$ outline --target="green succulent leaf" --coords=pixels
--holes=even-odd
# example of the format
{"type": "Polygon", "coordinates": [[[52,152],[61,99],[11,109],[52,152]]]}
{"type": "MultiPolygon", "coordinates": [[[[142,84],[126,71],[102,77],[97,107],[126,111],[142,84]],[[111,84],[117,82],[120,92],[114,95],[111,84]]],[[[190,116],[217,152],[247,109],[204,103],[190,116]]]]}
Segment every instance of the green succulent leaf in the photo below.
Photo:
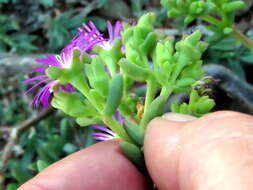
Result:
{"type": "Polygon", "coordinates": [[[126,121],[125,123],[125,127],[126,131],[128,134],[134,141],[137,145],[142,146],[143,146],[144,140],[144,132],[143,128],[142,128],[135,123],[126,121]]]}
{"type": "Polygon", "coordinates": [[[123,72],[125,74],[131,78],[132,78],[139,81],[144,81],[150,78],[151,74],[150,70],[146,68],[142,68],[142,67],[132,63],[126,59],[121,59],[119,63],[119,65],[123,72]]]}
{"type": "Polygon", "coordinates": [[[131,160],[135,165],[136,163],[136,166],[140,168],[144,168],[145,167],[144,162],[144,158],[142,153],[140,149],[140,147],[139,149],[136,145],[123,141],[121,143],[120,141],[120,146],[125,155],[127,156],[129,160],[131,160]]]}
{"type": "Polygon", "coordinates": [[[115,75],[114,75],[110,82],[109,91],[106,104],[105,107],[104,114],[106,115],[110,115],[110,116],[116,113],[116,111],[120,104],[123,96],[123,91],[124,87],[123,86],[123,77],[121,74],[117,74],[115,75]]]}
{"type": "Polygon", "coordinates": [[[211,99],[207,96],[200,96],[197,91],[193,89],[190,96],[189,104],[185,103],[180,104],[180,105],[176,103],[172,103],[171,108],[172,111],[178,113],[187,114],[192,115],[198,117],[202,116],[210,112],[211,110],[215,105],[215,103],[213,99],[211,99]]]}
{"type": "Polygon", "coordinates": [[[150,105],[148,110],[144,110],[147,112],[145,114],[144,112],[144,117],[142,118],[141,123],[140,125],[144,128],[146,128],[147,124],[154,118],[158,116],[161,116],[164,112],[164,107],[166,102],[166,98],[162,96],[159,96],[159,97],[152,101],[152,103],[150,105]]]}
{"type": "Polygon", "coordinates": [[[81,126],[88,126],[92,124],[101,123],[101,119],[96,117],[86,117],[80,118],[82,117],[78,118],[77,117],[76,122],[81,126]]]}
{"type": "Polygon", "coordinates": [[[99,56],[97,56],[97,57],[93,59],[91,64],[87,64],[85,65],[85,69],[86,75],[89,81],[91,87],[92,87],[98,91],[101,95],[106,97],[108,93],[109,83],[109,79],[110,79],[109,75],[105,70],[104,64],[102,58],[99,56]]]}
{"type": "Polygon", "coordinates": [[[81,96],[77,93],[61,92],[56,92],[58,93],[54,93],[54,97],[51,102],[52,106],[63,111],[65,113],[73,117],[79,117],[92,116],[97,114],[93,107],[92,108],[89,104],[85,104],[85,103],[86,102],[81,100],[81,96]]]}

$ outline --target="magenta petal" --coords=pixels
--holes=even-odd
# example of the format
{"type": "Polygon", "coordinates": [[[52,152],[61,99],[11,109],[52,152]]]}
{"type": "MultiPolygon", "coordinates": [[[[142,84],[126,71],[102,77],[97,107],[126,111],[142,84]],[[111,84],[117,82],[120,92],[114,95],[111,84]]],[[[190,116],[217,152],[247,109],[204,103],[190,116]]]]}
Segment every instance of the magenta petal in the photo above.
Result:
{"type": "Polygon", "coordinates": [[[45,108],[49,107],[49,98],[51,94],[50,90],[49,88],[46,92],[45,90],[41,97],[41,103],[43,106],[43,108],[45,108]]]}
{"type": "Polygon", "coordinates": [[[97,35],[101,35],[101,34],[97,28],[96,28],[95,24],[91,21],[89,23],[90,28],[95,30],[95,32],[97,35]]]}
{"type": "Polygon", "coordinates": [[[58,60],[57,60],[55,55],[53,54],[46,54],[46,58],[44,59],[37,59],[36,62],[43,64],[44,64],[57,67],[61,67],[61,62],[60,64],[58,60]]]}
{"type": "Polygon", "coordinates": [[[74,92],[74,90],[75,90],[73,85],[69,83],[65,85],[60,85],[60,87],[63,91],[67,92],[71,92],[69,93],[74,92]]]}
{"type": "Polygon", "coordinates": [[[64,46],[66,47],[62,50],[58,59],[60,59],[59,63],[60,62],[61,62],[63,67],[69,67],[72,61],[73,53],[73,49],[70,45],[68,46],[64,46]]]}
{"type": "Polygon", "coordinates": [[[38,75],[40,76],[33,77],[24,81],[22,81],[22,83],[26,83],[36,80],[43,78],[48,77],[47,75],[38,75]]]}
{"type": "Polygon", "coordinates": [[[117,21],[115,25],[114,34],[114,39],[115,39],[121,36],[122,27],[122,23],[119,21],[117,21]]]}
{"type": "Polygon", "coordinates": [[[93,136],[93,140],[94,139],[98,141],[103,141],[112,140],[105,137],[97,136],[93,136]]]}
{"type": "Polygon", "coordinates": [[[49,80],[52,80],[49,78],[42,80],[34,85],[25,92],[28,93],[41,84],[49,80]]]}
{"type": "Polygon", "coordinates": [[[101,140],[102,141],[114,139],[115,137],[111,135],[99,132],[94,132],[96,133],[92,133],[92,135],[93,139],[97,140],[101,140]]]}
{"type": "Polygon", "coordinates": [[[110,21],[107,22],[107,27],[109,35],[109,38],[110,40],[114,38],[113,29],[113,27],[110,21]]]}
{"type": "Polygon", "coordinates": [[[83,25],[87,31],[81,29],[78,31],[80,31],[78,35],[73,39],[71,43],[72,45],[73,46],[78,49],[82,52],[88,51],[89,50],[95,45],[103,41],[104,41],[102,34],[98,33],[97,35],[97,29],[91,29],[86,25],[85,24],[83,25]]]}
{"type": "Polygon", "coordinates": [[[109,138],[113,138],[112,135],[107,134],[99,132],[96,132],[92,133],[92,135],[97,136],[105,137],[109,138]]]}
{"type": "Polygon", "coordinates": [[[42,67],[37,67],[39,68],[35,68],[31,70],[31,73],[38,72],[43,72],[48,68],[42,67]]]}
{"type": "Polygon", "coordinates": [[[67,92],[74,92],[75,90],[74,86],[70,83],[68,83],[66,84],[67,92]]]}
{"type": "Polygon", "coordinates": [[[103,125],[94,124],[90,126],[96,129],[99,129],[100,130],[108,133],[112,135],[115,135],[115,133],[109,129],[103,126],[103,125]]]}
{"type": "Polygon", "coordinates": [[[91,30],[89,26],[85,24],[83,24],[83,26],[88,33],[92,31],[91,30]]]}
{"type": "Polygon", "coordinates": [[[120,123],[124,123],[124,119],[119,112],[116,112],[114,116],[115,119],[120,123]]]}
{"type": "Polygon", "coordinates": [[[42,88],[39,91],[36,95],[33,100],[33,103],[32,103],[36,108],[39,107],[40,103],[41,104],[45,107],[47,107],[44,105],[47,105],[46,100],[47,102],[51,93],[50,90],[53,85],[55,82],[56,81],[52,81],[50,82],[42,88]]]}

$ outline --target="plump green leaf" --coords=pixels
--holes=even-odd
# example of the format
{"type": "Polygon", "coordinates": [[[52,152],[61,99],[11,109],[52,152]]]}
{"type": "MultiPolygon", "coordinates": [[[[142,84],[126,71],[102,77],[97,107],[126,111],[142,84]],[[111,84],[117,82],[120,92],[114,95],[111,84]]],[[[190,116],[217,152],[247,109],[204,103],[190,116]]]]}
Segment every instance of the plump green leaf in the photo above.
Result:
{"type": "Polygon", "coordinates": [[[139,167],[142,168],[144,168],[145,167],[143,155],[141,151],[138,147],[133,144],[123,141],[121,142],[120,143],[120,147],[121,149],[128,158],[130,160],[139,167]]]}
{"type": "Polygon", "coordinates": [[[120,74],[115,74],[110,82],[109,89],[109,91],[105,107],[104,114],[107,115],[112,115],[117,112],[116,111],[120,104],[123,96],[123,76],[120,74]]]}
{"type": "Polygon", "coordinates": [[[140,146],[143,146],[144,140],[144,132],[143,128],[142,128],[136,124],[132,122],[125,121],[125,127],[126,131],[128,134],[135,142],[137,144],[140,146]]]}

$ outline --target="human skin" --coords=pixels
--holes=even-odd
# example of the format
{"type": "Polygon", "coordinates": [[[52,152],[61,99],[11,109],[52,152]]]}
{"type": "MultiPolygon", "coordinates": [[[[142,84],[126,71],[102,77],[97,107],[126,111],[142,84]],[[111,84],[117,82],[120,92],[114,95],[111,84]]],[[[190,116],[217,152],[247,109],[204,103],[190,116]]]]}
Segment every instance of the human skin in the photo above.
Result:
{"type": "MultiPolygon", "coordinates": [[[[248,115],[229,111],[222,111],[209,114],[199,119],[188,116],[175,114],[169,114],[165,115],[161,118],[157,118],[151,121],[147,129],[144,142],[144,152],[146,164],[150,175],[159,190],[253,190],[253,117],[248,115]]],[[[150,189],[149,180],[140,173],[125,157],[121,152],[118,146],[118,141],[109,141],[96,144],[67,157],[64,159],[48,167],[42,172],[19,188],[18,190],[94,190],[141,190],[150,189]]]]}

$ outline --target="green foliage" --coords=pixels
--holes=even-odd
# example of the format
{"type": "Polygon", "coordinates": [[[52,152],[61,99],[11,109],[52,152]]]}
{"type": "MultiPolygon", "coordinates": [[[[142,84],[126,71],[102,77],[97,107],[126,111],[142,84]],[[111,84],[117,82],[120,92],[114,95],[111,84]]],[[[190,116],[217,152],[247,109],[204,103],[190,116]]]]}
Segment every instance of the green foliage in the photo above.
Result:
{"type": "Polygon", "coordinates": [[[194,89],[193,89],[190,96],[189,104],[185,103],[180,104],[180,105],[176,103],[173,103],[171,106],[172,111],[178,113],[192,115],[198,117],[200,117],[207,113],[209,113],[211,109],[215,106],[214,100],[209,98],[208,96],[200,96],[196,90],[194,89]]]}
{"type": "Polygon", "coordinates": [[[98,7],[101,8],[107,5],[108,4],[108,0],[98,0],[98,7]]]}
{"type": "MultiPolygon", "coordinates": [[[[137,25],[131,25],[125,24],[122,37],[116,40],[111,48],[105,49],[97,45],[91,52],[97,55],[93,60],[86,53],[81,58],[79,52],[75,51],[72,66],[67,69],[49,67],[46,73],[53,79],[58,79],[61,84],[72,83],[78,92],[72,93],[54,91],[54,96],[52,100],[52,106],[73,117],[80,126],[88,126],[95,123],[103,123],[114,131],[123,140],[121,147],[130,159],[140,167],[143,167],[143,157],[142,150],[145,128],[150,120],[163,114],[165,105],[172,93],[185,92],[191,92],[189,104],[183,103],[182,105],[172,104],[172,111],[200,116],[210,111],[215,104],[209,97],[199,94],[195,89],[191,90],[192,85],[204,75],[201,57],[207,46],[201,39],[201,32],[197,31],[190,35],[184,37],[178,41],[160,35],[155,29],[156,17],[154,13],[142,15],[137,25]],[[136,83],[146,84],[146,90],[138,95],[134,93],[136,83]],[[119,123],[112,115],[118,111],[127,121],[123,124],[119,123]],[[122,52],[122,44],[126,48],[122,52]]],[[[8,165],[7,175],[11,183],[7,186],[8,190],[14,189],[50,164],[79,149],[93,143],[91,135],[92,128],[86,128],[74,129],[72,123],[55,114],[24,133],[19,140],[19,144],[23,152],[18,155],[18,159],[12,159],[8,165]]],[[[0,19],[1,28],[0,33],[0,48],[7,50],[14,47],[17,52],[31,52],[38,51],[34,45],[43,43],[41,50],[46,49],[44,40],[48,41],[48,51],[56,52],[66,44],[76,33],[76,28],[86,21],[91,19],[103,31],[106,27],[105,19],[99,16],[87,15],[85,11],[73,8],[74,2],[72,9],[69,3],[48,0],[40,0],[35,12],[41,20],[37,19],[32,27],[26,24],[26,28],[35,28],[26,33],[18,31],[21,25],[17,18],[9,16],[7,12],[0,19]],[[66,10],[61,7],[67,7],[74,10],[66,10]]],[[[0,116],[2,124],[13,124],[14,120],[20,122],[30,114],[30,110],[21,104],[16,104],[14,98],[9,104],[8,109],[3,109],[0,105],[0,116]],[[25,109],[25,115],[14,114],[13,113],[25,109]]],[[[214,10],[209,4],[194,3],[191,7],[191,16],[184,20],[188,22],[198,17],[206,16],[214,10]]],[[[134,16],[140,16],[145,12],[144,8],[148,3],[144,0],[130,1],[134,16]]],[[[237,4],[222,6],[223,11],[229,14],[241,5],[237,4]]],[[[221,25],[223,35],[229,33],[231,26],[230,19],[221,25]]],[[[241,59],[251,62],[253,57],[246,51],[240,54],[241,59]]],[[[98,0],[98,9],[103,8],[108,4],[108,0],[98,0]]],[[[156,9],[159,14],[158,23],[164,18],[164,9],[156,9]]],[[[218,51],[223,53],[224,47],[217,47],[223,44],[215,44],[213,52],[218,51]]],[[[181,11],[188,11],[186,2],[182,7],[176,6],[181,11]]],[[[11,2],[13,7],[17,7],[15,3],[7,0],[0,0],[0,4],[11,2]]]]}
{"type": "Polygon", "coordinates": [[[60,92],[59,92],[55,94],[55,98],[53,99],[52,104],[55,108],[60,109],[65,113],[73,117],[86,117],[93,116],[96,112],[96,111],[90,108],[86,105],[86,102],[81,100],[81,98],[78,93],[60,92]]]}
{"type": "Polygon", "coordinates": [[[143,155],[139,148],[135,145],[127,142],[122,141],[124,142],[120,142],[120,146],[122,151],[127,155],[128,159],[134,163],[137,167],[141,169],[145,168],[144,159],[143,155]]]}
{"type": "Polygon", "coordinates": [[[8,184],[6,188],[6,190],[15,190],[20,186],[17,184],[11,183],[13,184],[8,184]]]}
{"type": "Polygon", "coordinates": [[[185,16],[185,22],[188,23],[192,21],[198,17],[205,16],[209,14],[217,8],[215,3],[211,1],[197,0],[198,1],[192,0],[188,0],[184,1],[180,0],[161,0],[161,4],[168,9],[168,16],[172,17],[179,16],[185,16]]]}
{"type": "Polygon", "coordinates": [[[236,74],[242,80],[246,80],[246,73],[245,66],[250,65],[253,63],[253,55],[251,50],[242,46],[239,46],[234,38],[230,36],[229,36],[209,47],[207,52],[204,58],[204,62],[207,64],[211,64],[218,63],[223,65],[228,68],[236,74]]]}
{"type": "MultiPolygon", "coordinates": [[[[86,53],[81,58],[79,52],[75,49],[72,63],[70,68],[61,68],[51,67],[47,69],[47,74],[54,79],[58,79],[61,84],[71,83],[80,93],[81,97],[75,93],[69,93],[55,92],[52,104],[55,107],[76,118],[77,123],[83,126],[95,123],[103,123],[113,130],[118,136],[129,143],[136,143],[138,147],[142,145],[143,138],[143,132],[150,120],[157,116],[163,114],[165,104],[172,93],[183,92],[189,92],[193,84],[203,76],[201,56],[207,47],[206,43],[200,41],[202,35],[199,30],[175,43],[170,39],[160,36],[154,30],[155,14],[149,13],[142,16],[139,20],[137,24],[132,26],[125,24],[122,34],[122,38],[117,39],[110,48],[98,45],[93,50],[97,57],[90,59],[86,53]],[[136,107],[139,100],[130,90],[137,81],[147,84],[143,114],[141,117],[139,111],[136,107]],[[131,118],[135,121],[135,125],[127,125],[125,130],[120,123],[112,117],[117,111],[125,118],[131,118]],[[134,135],[133,131],[136,126],[141,127],[139,134],[134,135]],[[122,55],[121,44],[125,46],[125,51],[122,55]],[[108,73],[105,68],[110,68],[108,73]]],[[[197,108],[194,107],[194,114],[204,114],[212,108],[207,109],[210,98],[203,96],[197,96],[197,108]]],[[[193,104],[190,104],[191,109],[193,104]]]]}
{"type": "Polygon", "coordinates": [[[161,0],[161,4],[168,9],[168,16],[173,17],[184,16],[184,23],[190,23],[196,19],[200,19],[210,24],[206,28],[215,34],[208,38],[208,42],[214,43],[219,41],[226,37],[226,36],[231,35],[238,40],[245,46],[253,50],[253,42],[245,36],[234,26],[235,18],[235,14],[237,10],[245,7],[244,1],[240,0],[185,0],[187,1],[181,0],[161,0]]]}
{"type": "Polygon", "coordinates": [[[42,160],[38,160],[36,164],[37,164],[37,168],[39,172],[40,172],[47,167],[48,167],[49,164],[46,162],[42,160]]]}
{"type": "Polygon", "coordinates": [[[76,27],[77,29],[81,25],[83,21],[83,17],[79,15],[77,15],[75,16],[72,11],[68,11],[61,14],[55,18],[50,21],[48,30],[46,34],[46,36],[48,39],[49,43],[48,45],[49,51],[55,51],[64,46],[70,40],[74,33],[76,33],[76,27]]]}
{"type": "Polygon", "coordinates": [[[92,64],[86,64],[85,67],[86,74],[90,82],[90,85],[101,95],[105,96],[108,94],[109,82],[109,74],[104,72],[104,68],[103,59],[99,56],[92,60],[92,64]]]}
{"type": "MultiPolygon", "coordinates": [[[[1,16],[5,17],[4,21],[0,18],[1,29],[0,30],[0,50],[5,51],[11,50],[19,53],[44,52],[52,51],[50,52],[58,52],[77,32],[76,28],[81,26],[81,23],[85,23],[92,20],[101,31],[106,31],[106,20],[104,17],[111,19],[121,19],[120,15],[116,18],[114,14],[105,13],[104,10],[109,8],[112,1],[116,7],[121,7],[121,1],[97,0],[91,1],[87,4],[76,0],[61,1],[49,0],[41,0],[37,1],[29,0],[25,1],[7,0],[0,0],[0,8],[1,16]],[[9,27],[5,25],[11,25],[14,23],[17,27],[9,27]],[[103,14],[110,14],[104,16],[103,14]]],[[[140,0],[136,1],[131,1],[129,5],[123,2],[123,4],[132,11],[132,15],[138,17],[146,12],[145,8],[149,6],[149,0],[140,0]]],[[[159,24],[165,17],[165,9],[158,7],[152,9],[159,15],[159,24]]],[[[128,18],[124,19],[130,19],[130,14],[126,14],[128,18]]]]}
{"type": "Polygon", "coordinates": [[[207,96],[199,93],[194,89],[198,86],[203,83],[195,81],[203,77],[202,60],[201,61],[202,53],[207,49],[207,44],[201,41],[202,34],[199,30],[191,34],[174,43],[172,39],[159,35],[154,29],[154,25],[156,16],[152,13],[148,13],[140,17],[137,25],[131,25],[125,24],[122,33],[122,38],[118,38],[111,47],[99,44],[93,48],[92,54],[96,54],[95,58],[90,59],[87,53],[81,57],[79,52],[75,49],[72,63],[69,68],[61,68],[51,67],[47,69],[48,76],[58,80],[62,84],[71,83],[79,92],[81,97],[75,93],[67,93],[55,92],[52,102],[53,107],[60,109],[67,114],[76,118],[77,123],[82,126],[85,126],[96,123],[102,123],[111,129],[117,136],[123,140],[120,144],[121,149],[130,160],[138,167],[142,169],[145,168],[144,160],[142,151],[145,131],[147,125],[154,117],[161,116],[164,112],[165,106],[172,93],[185,92],[191,92],[189,104],[184,103],[180,105],[172,103],[172,111],[197,116],[201,116],[209,112],[214,106],[214,101],[207,96]],[[146,84],[146,90],[145,97],[138,97],[130,91],[137,81],[146,84]],[[126,119],[124,124],[114,119],[114,114],[118,112],[126,119]],[[122,44],[124,47],[124,52],[122,52],[122,44]]]}
{"type": "Polygon", "coordinates": [[[19,53],[26,53],[42,51],[47,51],[56,52],[66,44],[77,32],[77,28],[88,20],[92,20],[103,32],[106,28],[106,20],[98,16],[92,16],[94,15],[87,16],[92,9],[102,9],[108,2],[104,0],[98,2],[94,8],[92,7],[88,8],[84,7],[80,9],[75,6],[79,2],[71,2],[48,0],[33,1],[31,0],[24,1],[0,0],[0,22],[1,26],[0,33],[0,50],[4,51],[8,51],[11,49],[19,53]],[[35,46],[40,46],[39,48],[35,46]]]}
{"type": "MultiPolygon", "coordinates": [[[[55,113],[22,133],[18,140],[18,141],[13,150],[13,157],[8,161],[7,168],[4,175],[9,184],[4,188],[7,190],[15,190],[23,183],[31,178],[48,165],[82,148],[90,145],[94,143],[91,134],[93,132],[93,128],[77,128],[72,120],[68,118],[63,118],[63,115],[55,113]]],[[[29,118],[35,116],[37,111],[31,109],[31,107],[27,106],[31,100],[28,99],[24,93],[24,91],[28,88],[27,85],[13,85],[24,79],[23,73],[14,73],[14,77],[9,74],[14,72],[11,69],[8,69],[8,79],[5,75],[1,76],[7,80],[0,80],[0,126],[15,126],[20,124],[29,118]]],[[[5,69],[4,64],[1,69],[5,69]]]]}
{"type": "Polygon", "coordinates": [[[187,1],[180,0],[161,0],[162,5],[167,8],[169,17],[183,17],[185,23],[189,23],[196,19],[203,20],[210,25],[204,25],[205,29],[209,30],[205,39],[210,45],[207,52],[204,57],[204,62],[214,64],[221,64],[233,71],[237,75],[239,76],[241,80],[246,80],[245,64],[251,64],[252,60],[253,42],[251,38],[245,35],[237,29],[235,23],[235,19],[236,11],[244,7],[246,3],[240,0],[185,0],[187,1]],[[242,45],[241,47],[239,43],[242,45]]]}
{"type": "Polygon", "coordinates": [[[71,126],[70,122],[66,119],[61,119],[63,117],[55,114],[45,120],[40,122],[36,128],[32,128],[24,133],[22,135],[19,141],[19,146],[21,146],[24,152],[20,155],[18,159],[12,159],[8,164],[7,174],[12,181],[12,183],[7,187],[11,189],[18,186],[23,183],[29,179],[35,174],[54,162],[67,155],[72,153],[77,150],[81,148],[89,145],[94,142],[90,134],[92,129],[88,128],[84,129],[75,129],[75,126],[71,126]],[[56,125],[61,126],[58,128],[53,127],[56,125]],[[60,120],[60,124],[54,121],[60,120]]]}
{"type": "Polygon", "coordinates": [[[41,4],[42,4],[46,7],[52,7],[54,4],[54,0],[41,0],[41,4]]]}
{"type": "Polygon", "coordinates": [[[19,29],[19,26],[17,22],[16,22],[12,19],[4,15],[0,15],[0,26],[1,24],[0,33],[0,50],[4,51],[5,49],[6,51],[8,47],[17,49],[17,51],[23,52],[28,51],[32,51],[38,49],[31,43],[37,38],[33,35],[21,34],[16,34],[8,35],[8,32],[14,31],[19,29]]]}
{"type": "Polygon", "coordinates": [[[111,81],[110,83],[108,96],[107,101],[105,107],[104,114],[107,115],[111,116],[116,113],[117,110],[121,102],[123,95],[124,85],[123,81],[123,77],[121,74],[117,74],[113,76],[111,81]]]}
{"type": "Polygon", "coordinates": [[[0,4],[7,3],[11,0],[0,0],[0,4]]]}
{"type": "Polygon", "coordinates": [[[144,138],[144,130],[135,123],[127,121],[125,121],[125,126],[124,126],[126,130],[126,131],[128,134],[138,146],[143,146],[144,138]]]}
{"type": "Polygon", "coordinates": [[[168,9],[168,16],[171,17],[179,16],[183,16],[185,17],[184,21],[185,23],[189,23],[196,19],[197,18],[201,18],[217,26],[217,29],[212,28],[214,29],[212,30],[221,30],[221,33],[227,34],[233,31],[232,26],[232,25],[234,21],[234,12],[239,9],[244,7],[245,5],[244,1],[238,0],[235,1],[233,0],[185,0],[187,1],[181,0],[161,0],[161,4],[168,9]],[[218,14],[220,18],[220,20],[216,19],[211,15],[215,13],[218,14]]]}

